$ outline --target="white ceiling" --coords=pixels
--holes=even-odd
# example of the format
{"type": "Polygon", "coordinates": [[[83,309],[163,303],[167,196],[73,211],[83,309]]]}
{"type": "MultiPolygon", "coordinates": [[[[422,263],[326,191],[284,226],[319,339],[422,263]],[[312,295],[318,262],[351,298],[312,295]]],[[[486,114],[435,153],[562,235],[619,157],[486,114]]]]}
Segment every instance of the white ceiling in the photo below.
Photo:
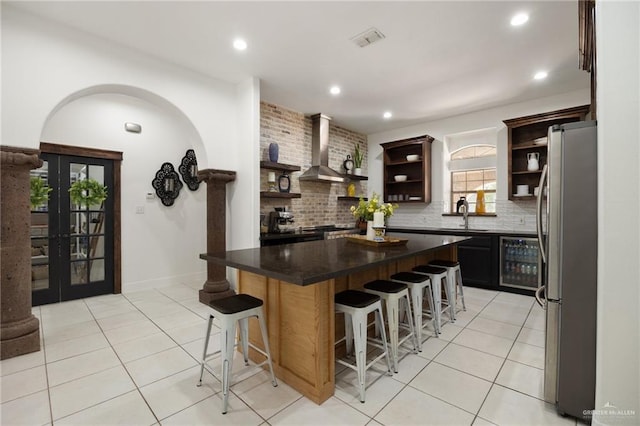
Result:
{"type": "Polygon", "coordinates": [[[308,114],[321,112],[332,117],[334,123],[348,129],[368,134],[430,120],[589,87],[589,75],[578,69],[578,43],[577,0],[569,1],[441,1],[272,2],[154,1],[17,2],[13,4],[20,8],[213,77],[237,83],[252,75],[260,78],[262,100],[308,114]],[[350,38],[372,27],[378,28],[387,38],[364,48],[357,47],[350,38]],[[523,10],[530,14],[530,21],[522,27],[509,26],[511,15],[523,10]],[[231,45],[235,37],[243,37],[250,47],[244,52],[235,51],[231,45]],[[545,81],[533,81],[532,74],[541,69],[548,70],[549,76],[545,81]],[[334,84],[343,89],[337,98],[329,94],[329,87],[334,84]],[[391,119],[383,120],[382,113],[387,110],[394,112],[391,119]]]}

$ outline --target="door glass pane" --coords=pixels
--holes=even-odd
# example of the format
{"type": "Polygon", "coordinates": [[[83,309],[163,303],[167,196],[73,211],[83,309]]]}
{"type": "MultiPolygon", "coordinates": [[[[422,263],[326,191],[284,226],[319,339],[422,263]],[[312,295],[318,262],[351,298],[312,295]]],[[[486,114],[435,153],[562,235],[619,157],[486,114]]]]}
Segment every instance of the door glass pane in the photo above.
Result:
{"type": "MultiPolygon", "coordinates": [[[[72,187],[75,182],[81,181],[87,178],[87,164],[71,163],[69,165],[70,183],[72,187]]],[[[70,197],[71,209],[76,210],[86,209],[88,207],[73,202],[73,201],[70,197]]]]}
{"type": "Polygon", "coordinates": [[[88,256],[89,258],[104,257],[104,236],[97,235],[89,237],[89,249],[88,256]]]}
{"type": "Polygon", "coordinates": [[[70,235],[81,235],[87,233],[87,212],[73,212],[70,216],[70,235]]]}
{"type": "Polygon", "coordinates": [[[89,262],[90,270],[90,282],[103,281],[105,277],[104,259],[96,259],[89,262]]]}
{"type": "MultiPolygon", "coordinates": [[[[98,165],[88,165],[88,178],[95,180],[104,186],[104,166],[98,165]]],[[[88,207],[92,210],[101,210],[102,203],[98,203],[88,207]]]]}
{"type": "Polygon", "coordinates": [[[70,267],[71,285],[87,284],[87,267],[88,261],[73,261],[70,263],[70,267]]]}
{"type": "Polygon", "coordinates": [[[40,290],[49,288],[49,242],[48,238],[40,238],[31,236],[31,266],[32,264],[31,272],[32,290],[40,290]]]}
{"type": "Polygon", "coordinates": [[[91,212],[89,215],[90,219],[89,234],[99,234],[104,232],[104,212],[91,212]]]}
{"type": "Polygon", "coordinates": [[[87,258],[88,238],[87,236],[78,236],[74,237],[71,237],[70,242],[70,260],[79,260],[87,258]]]}
{"type": "Polygon", "coordinates": [[[48,203],[51,191],[48,175],[48,162],[43,160],[43,166],[38,169],[30,170],[30,193],[31,215],[30,232],[31,254],[31,278],[32,290],[41,290],[49,288],[49,226],[48,203]]]}
{"type": "Polygon", "coordinates": [[[43,161],[42,167],[30,171],[30,202],[32,211],[42,211],[46,212],[48,209],[48,201],[50,197],[50,193],[52,189],[48,177],[48,161],[43,161]]]}

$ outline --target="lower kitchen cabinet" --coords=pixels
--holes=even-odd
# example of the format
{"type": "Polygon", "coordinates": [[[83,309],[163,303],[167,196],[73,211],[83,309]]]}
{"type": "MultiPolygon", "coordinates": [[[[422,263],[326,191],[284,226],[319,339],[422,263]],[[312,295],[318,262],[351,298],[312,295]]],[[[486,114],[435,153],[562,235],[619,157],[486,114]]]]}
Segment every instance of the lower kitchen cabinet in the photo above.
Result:
{"type": "MultiPolygon", "coordinates": [[[[457,244],[457,257],[460,264],[464,286],[473,287],[533,296],[536,286],[532,285],[531,288],[515,285],[501,285],[500,239],[507,240],[514,239],[518,242],[529,240],[533,241],[536,237],[532,233],[524,234],[516,234],[508,231],[504,233],[498,230],[486,232],[480,232],[471,230],[467,231],[461,230],[456,232],[449,229],[431,229],[391,228],[387,232],[395,232],[425,234],[467,236],[471,238],[457,244]]],[[[510,259],[510,265],[517,269],[517,254],[510,253],[511,257],[516,255],[516,259],[510,259]]],[[[512,279],[515,271],[511,271],[511,275],[508,277],[502,276],[502,284],[512,279]]],[[[538,266],[538,272],[543,266],[538,266]]],[[[503,271],[508,270],[503,267],[503,271]]]]}
{"type": "Polygon", "coordinates": [[[482,236],[480,237],[474,237],[467,241],[462,242],[458,244],[458,261],[460,262],[463,281],[465,286],[469,286],[490,289],[497,289],[499,285],[499,236],[482,236]]]}

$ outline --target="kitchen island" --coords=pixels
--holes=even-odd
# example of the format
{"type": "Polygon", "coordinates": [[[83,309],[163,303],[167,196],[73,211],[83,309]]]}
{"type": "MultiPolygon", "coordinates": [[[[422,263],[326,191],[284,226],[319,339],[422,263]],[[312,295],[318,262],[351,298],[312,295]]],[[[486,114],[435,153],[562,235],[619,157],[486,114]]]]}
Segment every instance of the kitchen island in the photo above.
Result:
{"type": "MultiPolygon", "coordinates": [[[[237,269],[237,292],[250,294],[263,300],[269,337],[272,360],[276,376],[319,405],[333,395],[335,382],[334,345],[337,336],[344,335],[343,323],[335,321],[334,294],[347,289],[358,289],[367,282],[377,279],[388,279],[390,275],[400,271],[409,271],[414,265],[427,263],[434,258],[456,259],[456,244],[468,238],[446,235],[414,235],[397,233],[392,236],[409,239],[406,245],[372,247],[341,239],[317,241],[268,247],[228,251],[219,255],[213,254],[201,254],[200,259],[237,269]]],[[[250,340],[255,346],[262,347],[257,321],[251,319],[250,324],[250,340]]],[[[257,362],[261,362],[261,355],[253,351],[249,356],[257,362]]]]}

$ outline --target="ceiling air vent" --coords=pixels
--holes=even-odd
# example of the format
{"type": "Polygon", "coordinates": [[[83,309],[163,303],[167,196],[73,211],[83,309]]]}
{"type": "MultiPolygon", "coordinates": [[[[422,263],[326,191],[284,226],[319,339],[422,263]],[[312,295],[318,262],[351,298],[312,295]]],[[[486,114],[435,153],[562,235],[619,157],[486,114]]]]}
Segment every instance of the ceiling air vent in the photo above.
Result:
{"type": "Polygon", "coordinates": [[[364,32],[353,37],[351,39],[354,43],[360,47],[365,47],[373,43],[385,38],[384,34],[383,34],[378,30],[374,28],[370,28],[364,32]]]}

